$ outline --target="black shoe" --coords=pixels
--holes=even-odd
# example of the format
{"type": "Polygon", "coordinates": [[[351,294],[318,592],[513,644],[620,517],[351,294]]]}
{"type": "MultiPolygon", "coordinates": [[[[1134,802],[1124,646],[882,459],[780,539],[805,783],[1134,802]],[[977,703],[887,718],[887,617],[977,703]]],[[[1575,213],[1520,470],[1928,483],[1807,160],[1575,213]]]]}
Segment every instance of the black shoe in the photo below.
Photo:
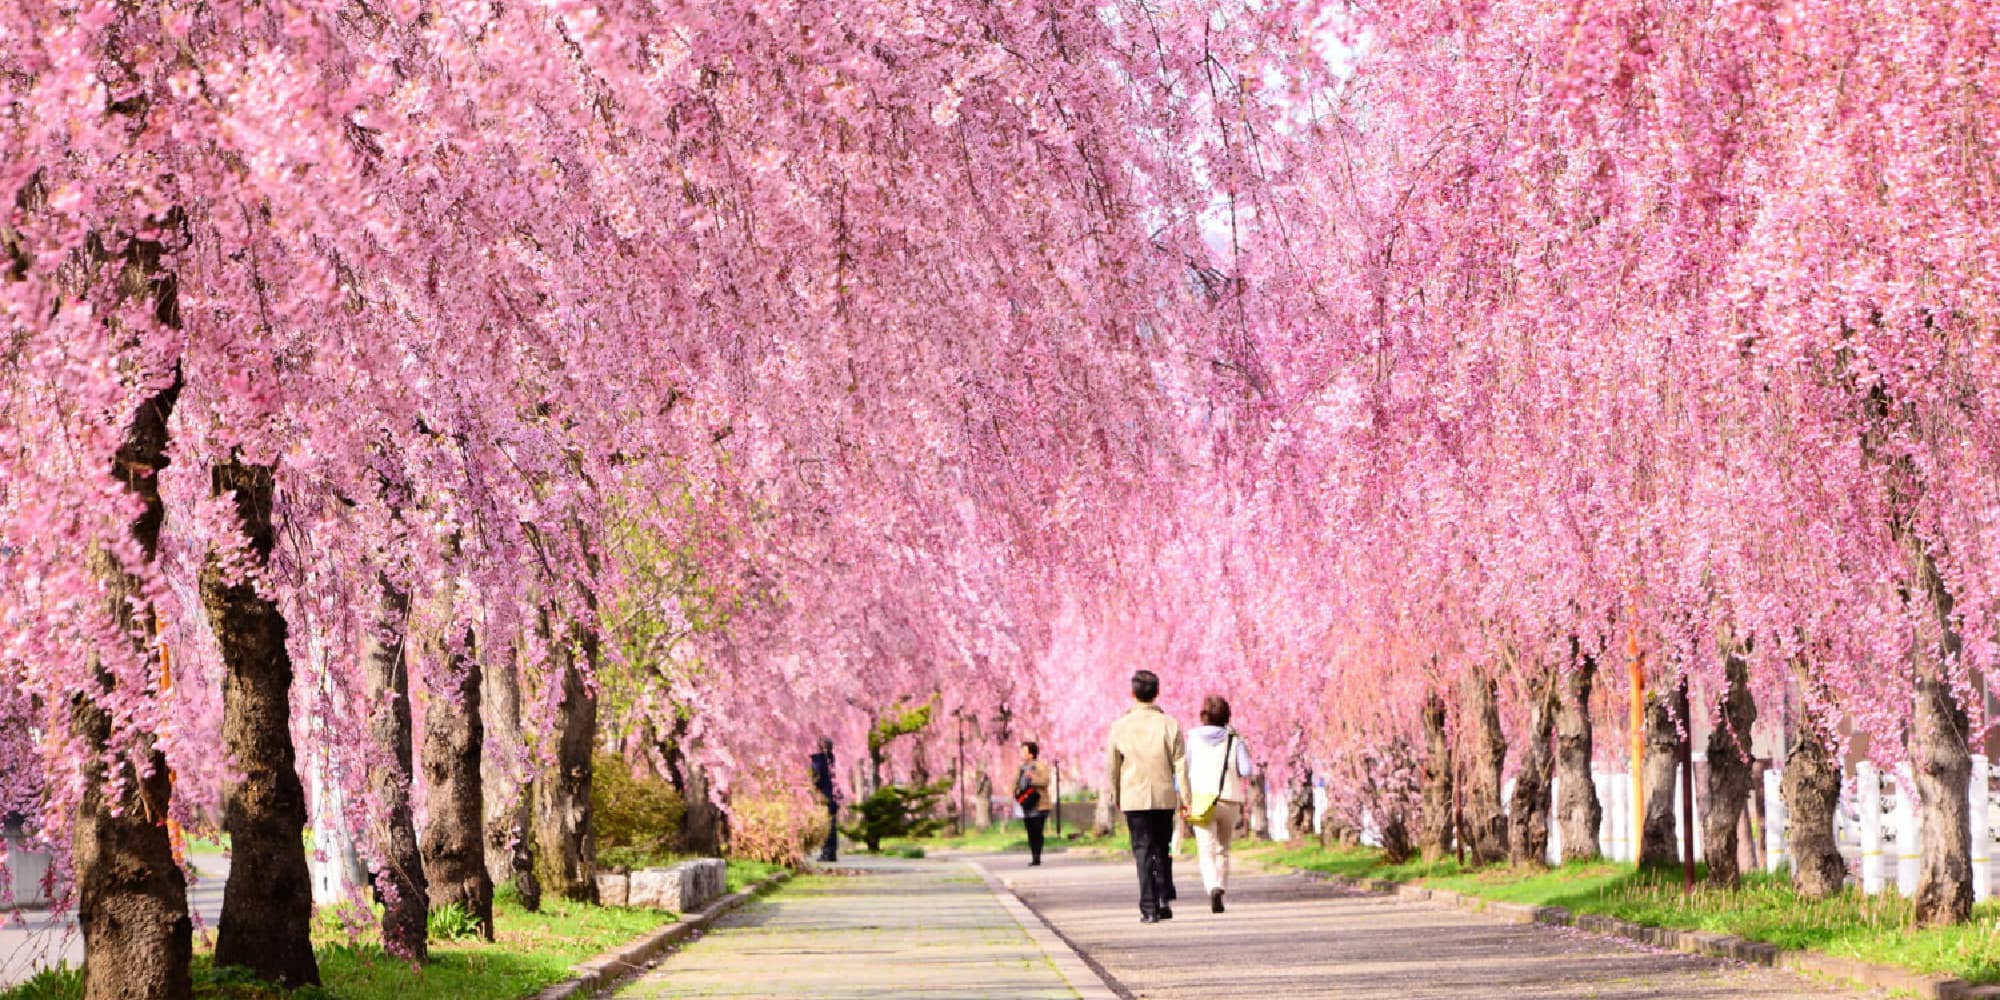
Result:
{"type": "Polygon", "coordinates": [[[1170,920],[1174,917],[1171,908],[1165,905],[1161,905],[1158,909],[1157,916],[1159,920],[1170,920]]]}
{"type": "Polygon", "coordinates": [[[1211,899],[1211,909],[1213,913],[1221,913],[1225,912],[1223,900],[1223,890],[1217,889],[1211,891],[1210,895],[1211,899]]]}
{"type": "Polygon", "coordinates": [[[1149,924],[1156,923],[1160,920],[1159,916],[1152,914],[1142,914],[1139,921],[1143,924],[1149,924]]]}

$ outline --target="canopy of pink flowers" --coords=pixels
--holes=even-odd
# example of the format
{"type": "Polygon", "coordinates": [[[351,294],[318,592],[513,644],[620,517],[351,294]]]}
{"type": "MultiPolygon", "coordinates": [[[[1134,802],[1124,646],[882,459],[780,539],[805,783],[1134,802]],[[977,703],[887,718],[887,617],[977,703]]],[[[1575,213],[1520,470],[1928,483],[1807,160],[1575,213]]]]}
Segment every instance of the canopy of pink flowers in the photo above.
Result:
{"type": "Polygon", "coordinates": [[[1938,563],[1965,645],[1947,671],[1977,725],[2000,634],[2000,176],[2000,19],[1977,0],[1725,3],[1718,0],[1369,0],[1342,4],[877,2],[505,4],[16,0],[0,18],[0,721],[0,804],[38,799],[58,826],[80,779],[64,706],[107,669],[121,741],[158,734],[188,810],[219,786],[219,675],[192,582],[208,552],[241,544],[207,470],[232,454],[277,469],[282,540],[260,581],[292,621],[297,736],[322,760],[371,760],[357,650],[383,578],[418,596],[410,630],[465,624],[537,661],[540,607],[618,637],[644,618],[665,640],[613,644],[611,666],[649,678],[639,697],[690,712],[702,758],[723,783],[796,783],[803,752],[822,733],[853,747],[872,714],[900,699],[939,698],[1087,762],[1136,667],[1160,671],[1177,711],[1223,692],[1262,758],[1375,761],[1410,736],[1421,697],[1480,669],[1500,673],[1510,714],[1520,675],[1641,644],[1654,679],[1716,691],[1724,643],[1747,640],[1760,702],[1808,701],[1897,755],[1929,612],[1912,594],[1918,552],[1938,563]],[[178,377],[160,559],[141,559],[111,462],[138,403],[178,377]],[[111,626],[88,554],[103,548],[143,575],[175,660],[174,687],[111,626]],[[159,243],[180,307],[170,324],[117,271],[133,240],[159,243]]]}

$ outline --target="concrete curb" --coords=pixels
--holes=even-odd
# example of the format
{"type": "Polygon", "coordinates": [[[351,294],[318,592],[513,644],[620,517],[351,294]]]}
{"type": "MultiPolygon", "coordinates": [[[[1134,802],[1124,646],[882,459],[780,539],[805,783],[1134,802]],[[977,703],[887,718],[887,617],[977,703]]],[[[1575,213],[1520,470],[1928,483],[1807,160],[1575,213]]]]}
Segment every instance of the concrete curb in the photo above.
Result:
{"type": "Polygon", "coordinates": [[[1121,996],[1085,960],[1075,949],[1017,896],[1009,885],[978,862],[965,862],[978,872],[990,890],[1020,927],[1044,952],[1059,973],[1081,1000],[1121,1000],[1121,996]]]}
{"type": "Polygon", "coordinates": [[[1791,950],[1726,934],[1642,925],[1601,915],[1577,915],[1564,908],[1500,902],[1425,886],[1377,879],[1359,879],[1307,870],[1266,866],[1268,870],[1286,870],[1314,880],[1352,889],[1435,903],[1490,915],[1511,923],[1566,927],[1658,948],[1788,970],[1868,988],[1895,991],[1926,1000],[2000,1000],[2000,986],[1976,986],[1960,978],[1920,972],[1803,950],[1791,950]]]}
{"type": "Polygon", "coordinates": [[[677,920],[573,967],[574,977],[548,987],[536,995],[535,1000],[568,1000],[591,997],[608,990],[630,977],[646,970],[668,949],[684,942],[708,928],[715,920],[745,904],[767,889],[792,877],[790,872],[784,870],[742,891],[721,897],[702,910],[683,915],[677,920]]]}

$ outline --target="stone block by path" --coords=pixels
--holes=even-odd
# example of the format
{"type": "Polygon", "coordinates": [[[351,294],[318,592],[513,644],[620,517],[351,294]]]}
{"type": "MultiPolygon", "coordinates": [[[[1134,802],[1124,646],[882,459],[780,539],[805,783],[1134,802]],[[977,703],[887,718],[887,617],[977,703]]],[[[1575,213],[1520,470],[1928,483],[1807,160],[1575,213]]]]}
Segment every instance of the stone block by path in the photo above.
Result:
{"type": "MultiPolygon", "coordinates": [[[[1412,896],[1364,893],[1293,874],[1238,874],[1227,897],[1228,913],[1210,914],[1198,879],[1182,873],[1175,919],[1155,925],[1139,924],[1133,872],[1129,863],[1083,861],[1062,855],[1033,870],[997,857],[987,865],[1050,925],[1098,967],[1122,995],[1150,1000],[1310,1000],[1314,998],[1401,998],[1457,1000],[1468,997],[1595,998],[1602,1000],[1705,1000],[1724,997],[1763,1000],[1882,996],[1840,989],[1794,974],[1713,957],[1663,952],[1566,928],[1534,923],[1535,910],[1496,903],[1480,914],[1412,896]]],[[[1579,916],[1579,927],[1613,923],[1579,916]]]]}
{"type": "Polygon", "coordinates": [[[701,909],[726,892],[726,862],[720,859],[695,859],[664,868],[650,868],[628,873],[605,873],[598,876],[599,897],[602,905],[647,908],[683,913],[701,909]]]}
{"type": "Polygon", "coordinates": [[[1076,993],[970,865],[939,860],[843,859],[842,868],[853,874],[800,876],[777,892],[722,918],[710,931],[616,994],[630,998],[735,997],[858,1000],[865,998],[951,998],[955,1000],[1075,1000],[1076,993]]]}
{"type": "Polygon", "coordinates": [[[600,905],[610,907],[625,907],[629,905],[630,873],[621,871],[609,873],[599,873],[596,877],[600,905]]]}

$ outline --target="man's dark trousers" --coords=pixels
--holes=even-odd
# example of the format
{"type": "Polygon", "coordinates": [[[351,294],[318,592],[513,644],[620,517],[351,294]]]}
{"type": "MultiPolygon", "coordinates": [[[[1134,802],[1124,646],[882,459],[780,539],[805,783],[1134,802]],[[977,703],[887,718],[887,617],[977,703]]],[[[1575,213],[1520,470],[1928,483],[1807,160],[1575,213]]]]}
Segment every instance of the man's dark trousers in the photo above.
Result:
{"type": "Polygon", "coordinates": [[[1153,916],[1173,898],[1169,852],[1174,824],[1174,809],[1125,811],[1140,887],[1140,909],[1143,916],[1153,916]]]}
{"type": "Polygon", "coordinates": [[[1024,824],[1031,854],[1031,861],[1040,862],[1044,846],[1044,836],[1048,815],[1044,813],[1039,815],[1024,816],[1024,824]]]}
{"type": "Polygon", "coordinates": [[[829,802],[828,812],[829,818],[829,830],[818,859],[823,862],[837,862],[838,826],[838,811],[837,806],[829,802]]]}

